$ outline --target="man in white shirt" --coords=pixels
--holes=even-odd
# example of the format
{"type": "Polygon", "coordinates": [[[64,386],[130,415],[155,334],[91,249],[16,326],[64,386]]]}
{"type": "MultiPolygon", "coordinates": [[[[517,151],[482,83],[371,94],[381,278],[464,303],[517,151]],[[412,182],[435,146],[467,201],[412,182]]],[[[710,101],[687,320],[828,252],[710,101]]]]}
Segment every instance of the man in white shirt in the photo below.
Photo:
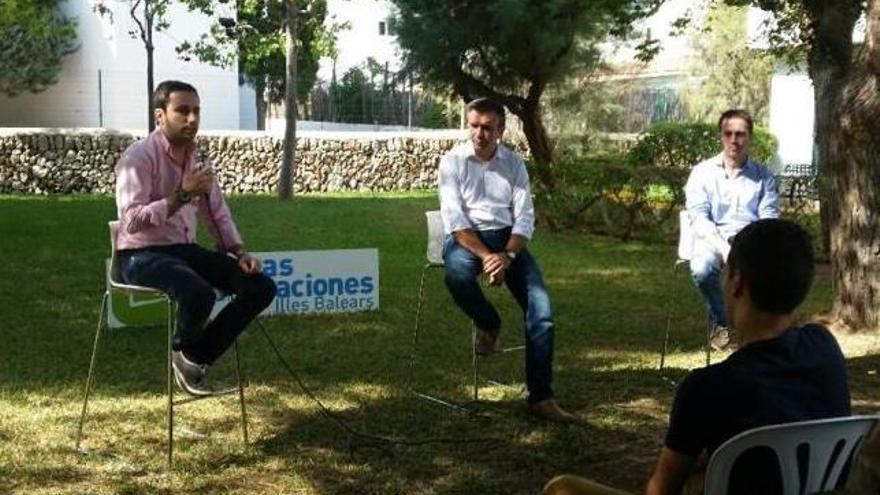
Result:
{"type": "Polygon", "coordinates": [[[486,355],[497,351],[501,322],[497,310],[487,301],[481,289],[478,278],[482,273],[493,287],[505,283],[525,313],[526,353],[526,377],[529,407],[535,414],[554,421],[573,422],[574,416],[561,409],[554,399],[551,386],[554,343],[554,326],[549,297],[538,266],[526,247],[534,231],[534,211],[526,168],[521,158],[498,142],[504,131],[504,107],[491,99],[481,98],[469,103],[467,115],[470,141],[454,148],[441,159],[439,175],[439,192],[444,230],[447,234],[444,245],[445,281],[455,302],[476,324],[478,331],[476,350],[477,354],[486,355]]]}
{"type": "Polygon", "coordinates": [[[747,225],[759,219],[779,218],[778,191],[772,172],[751,157],[748,152],[753,123],[749,114],[743,110],[728,110],[721,115],[718,124],[723,152],[694,166],[685,187],[686,205],[696,237],[690,267],[693,280],[705,300],[714,325],[711,341],[712,346],[719,350],[726,347],[730,341],[722,291],[720,273],[730,250],[730,240],[747,225]]]}

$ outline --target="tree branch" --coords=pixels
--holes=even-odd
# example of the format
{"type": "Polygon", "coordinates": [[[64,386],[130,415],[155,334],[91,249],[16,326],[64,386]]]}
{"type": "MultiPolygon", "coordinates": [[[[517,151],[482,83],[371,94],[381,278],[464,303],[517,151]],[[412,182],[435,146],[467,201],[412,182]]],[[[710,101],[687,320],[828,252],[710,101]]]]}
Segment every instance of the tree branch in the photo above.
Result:
{"type": "Polygon", "coordinates": [[[453,68],[455,80],[453,85],[456,91],[467,99],[471,99],[476,95],[486,96],[496,100],[503,104],[515,114],[521,113],[525,100],[521,97],[503,93],[497,91],[493,88],[464,71],[459,64],[453,64],[453,68]]]}
{"type": "MultiPolygon", "coordinates": [[[[132,4],[130,11],[130,16],[138,26],[140,37],[146,47],[149,43],[146,34],[146,28],[136,14],[136,10],[138,6],[142,0],[135,0],[132,4]]],[[[146,5],[144,8],[144,13],[145,19],[148,14],[146,5]]]]}

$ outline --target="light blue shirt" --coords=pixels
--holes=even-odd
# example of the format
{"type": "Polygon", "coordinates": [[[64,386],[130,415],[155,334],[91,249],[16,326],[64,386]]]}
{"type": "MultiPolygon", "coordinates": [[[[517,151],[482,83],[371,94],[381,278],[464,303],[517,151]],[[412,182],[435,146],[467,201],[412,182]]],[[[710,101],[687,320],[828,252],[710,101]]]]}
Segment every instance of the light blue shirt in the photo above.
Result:
{"type": "Polygon", "coordinates": [[[694,231],[701,237],[707,238],[716,233],[726,240],[734,235],[751,222],[760,219],[779,217],[778,191],[774,177],[770,170],[748,156],[745,166],[733,177],[727,177],[723,162],[723,155],[719,154],[696,165],[692,170],[685,187],[686,201],[686,208],[689,213],[694,231]]]}
{"type": "Polygon", "coordinates": [[[468,142],[455,147],[441,158],[438,181],[438,186],[444,230],[447,235],[462,229],[493,230],[512,227],[512,233],[530,239],[534,231],[534,208],[530,192],[529,179],[523,160],[514,152],[499,143],[494,158],[486,162],[476,157],[472,143],[468,142]]]}

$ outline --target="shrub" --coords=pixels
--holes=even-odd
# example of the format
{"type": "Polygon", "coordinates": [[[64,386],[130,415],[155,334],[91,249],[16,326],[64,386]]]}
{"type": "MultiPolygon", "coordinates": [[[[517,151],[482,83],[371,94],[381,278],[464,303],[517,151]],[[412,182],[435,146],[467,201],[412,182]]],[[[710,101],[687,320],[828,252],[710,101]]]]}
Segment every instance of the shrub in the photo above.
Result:
{"type": "Polygon", "coordinates": [[[535,193],[540,219],[553,230],[580,228],[596,233],[614,236],[622,240],[629,240],[638,233],[641,237],[671,234],[676,226],[675,213],[683,204],[683,187],[688,171],[678,168],[651,166],[630,166],[624,156],[611,154],[582,157],[568,156],[558,160],[553,164],[554,186],[551,190],[535,185],[535,193]]]}
{"type": "MultiPolygon", "coordinates": [[[[659,123],[652,126],[628,152],[627,161],[634,165],[648,165],[689,169],[701,161],[718,154],[720,150],[719,133],[716,125],[707,123],[659,123]]],[[[777,142],[774,136],[761,128],[756,127],[750,143],[750,153],[762,163],[766,164],[772,161],[777,149],[777,142]]]]}

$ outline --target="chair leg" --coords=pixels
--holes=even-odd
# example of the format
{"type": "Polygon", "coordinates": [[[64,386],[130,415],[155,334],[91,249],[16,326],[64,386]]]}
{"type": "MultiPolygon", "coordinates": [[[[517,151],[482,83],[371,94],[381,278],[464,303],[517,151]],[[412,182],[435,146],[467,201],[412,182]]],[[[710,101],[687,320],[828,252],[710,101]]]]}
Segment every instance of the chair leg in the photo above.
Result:
{"type": "Polygon", "coordinates": [[[247,419],[247,415],[241,369],[240,360],[240,354],[238,340],[237,338],[234,342],[235,360],[236,365],[235,370],[238,387],[241,411],[241,416],[243,441],[246,446],[249,442],[248,437],[247,419]]]}
{"type": "Polygon", "coordinates": [[[675,301],[675,290],[676,286],[675,282],[675,278],[677,274],[678,268],[683,263],[681,260],[677,260],[674,264],[672,270],[671,281],[670,294],[668,300],[667,315],[666,326],[662,343],[659,370],[663,371],[665,367],[665,359],[668,352],[669,335],[673,317],[673,309],[675,301]]]}
{"type": "Polygon", "coordinates": [[[477,328],[475,322],[472,321],[472,361],[473,383],[473,399],[475,402],[478,401],[478,357],[476,352],[477,336],[477,328]]]}
{"type": "Polygon", "coordinates": [[[167,299],[168,304],[167,327],[168,331],[167,344],[167,399],[166,412],[167,434],[167,468],[170,472],[173,467],[173,436],[174,412],[173,408],[174,392],[172,358],[172,346],[173,334],[176,330],[176,324],[175,311],[176,303],[169,299],[167,299]]]}
{"type": "Polygon", "coordinates": [[[104,314],[110,294],[109,289],[103,294],[99,315],[98,322],[93,345],[93,351],[91,356],[88,375],[84,393],[84,399],[75,442],[75,448],[79,451],[81,444],[82,436],[85,418],[86,418],[88,401],[91,387],[93,382],[98,348],[102,329],[104,321],[104,314]]]}
{"type": "Polygon", "coordinates": [[[420,279],[417,307],[411,351],[409,366],[409,374],[408,378],[410,391],[415,391],[415,365],[418,348],[418,344],[421,327],[421,319],[425,288],[425,281],[428,270],[432,265],[429,263],[424,265],[420,279]]]}

